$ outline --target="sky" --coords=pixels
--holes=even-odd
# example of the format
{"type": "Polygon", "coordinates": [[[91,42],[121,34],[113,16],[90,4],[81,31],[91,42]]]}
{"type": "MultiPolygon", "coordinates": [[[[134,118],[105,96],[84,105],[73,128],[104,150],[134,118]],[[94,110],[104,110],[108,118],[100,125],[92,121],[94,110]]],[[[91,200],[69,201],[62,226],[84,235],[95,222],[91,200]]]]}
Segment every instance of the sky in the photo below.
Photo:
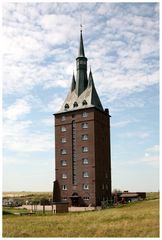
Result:
{"type": "Polygon", "coordinates": [[[53,114],[59,110],[70,88],[73,72],[77,71],[75,65],[79,47],[80,23],[82,23],[85,55],[88,59],[88,73],[91,67],[96,88],[104,108],[109,108],[111,119],[111,152],[112,174],[112,189],[149,192],[159,190],[159,3],[153,3],[53,3],[31,3],[11,3],[7,2],[2,5],[3,69],[2,75],[3,79],[3,140],[3,191],[52,191],[55,178],[55,158],[54,119],[53,114]]]}

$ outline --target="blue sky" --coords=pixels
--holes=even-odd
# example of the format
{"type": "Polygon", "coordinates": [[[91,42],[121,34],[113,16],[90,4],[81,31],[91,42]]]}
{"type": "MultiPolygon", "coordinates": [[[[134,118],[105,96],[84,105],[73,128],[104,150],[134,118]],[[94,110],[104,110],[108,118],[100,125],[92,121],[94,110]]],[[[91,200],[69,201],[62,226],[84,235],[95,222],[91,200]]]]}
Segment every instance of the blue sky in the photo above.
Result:
{"type": "Polygon", "coordinates": [[[3,191],[52,191],[54,176],[54,123],[53,114],[59,110],[69,90],[79,46],[79,33],[81,20],[83,25],[83,33],[85,52],[88,62],[88,72],[91,67],[97,91],[104,107],[109,108],[111,116],[112,183],[112,189],[117,189],[135,191],[159,191],[159,185],[159,3],[104,3],[3,3],[3,10],[3,114],[3,191]]]}

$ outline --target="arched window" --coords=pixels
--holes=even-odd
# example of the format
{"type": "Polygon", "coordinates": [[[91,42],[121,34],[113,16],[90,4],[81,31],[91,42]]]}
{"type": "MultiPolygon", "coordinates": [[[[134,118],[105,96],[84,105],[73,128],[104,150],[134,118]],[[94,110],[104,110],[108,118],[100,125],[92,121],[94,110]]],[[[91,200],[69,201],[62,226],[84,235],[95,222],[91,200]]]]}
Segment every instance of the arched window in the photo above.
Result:
{"type": "Polygon", "coordinates": [[[87,101],[85,99],[82,103],[82,105],[87,105],[87,101]]]}
{"type": "Polygon", "coordinates": [[[82,115],[83,117],[87,117],[88,115],[88,113],[87,112],[83,112],[82,115]]]}
{"type": "Polygon", "coordinates": [[[63,155],[67,154],[67,153],[66,149],[61,149],[61,155],[63,155]]]}
{"type": "Polygon", "coordinates": [[[69,106],[66,102],[65,107],[66,111],[69,107],[69,106]]]}
{"type": "Polygon", "coordinates": [[[74,102],[73,107],[77,107],[78,105],[78,103],[76,102],[74,102]]]}
{"type": "Polygon", "coordinates": [[[90,177],[89,176],[88,172],[83,172],[82,175],[84,178],[90,177]]]}

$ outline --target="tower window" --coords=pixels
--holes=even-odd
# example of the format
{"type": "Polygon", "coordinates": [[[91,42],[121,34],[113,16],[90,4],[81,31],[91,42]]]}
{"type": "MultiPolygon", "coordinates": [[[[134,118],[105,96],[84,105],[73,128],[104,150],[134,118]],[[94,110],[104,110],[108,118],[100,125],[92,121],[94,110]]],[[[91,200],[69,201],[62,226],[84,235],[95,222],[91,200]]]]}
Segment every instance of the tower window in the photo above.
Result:
{"type": "Polygon", "coordinates": [[[68,198],[67,197],[63,197],[62,199],[63,201],[67,201],[68,198]]]}
{"type": "Polygon", "coordinates": [[[83,117],[87,117],[88,115],[88,113],[87,112],[83,112],[82,115],[83,117]]]}
{"type": "Polygon", "coordinates": [[[83,197],[83,200],[89,200],[89,198],[90,197],[87,196],[83,197]]]}
{"type": "Polygon", "coordinates": [[[67,190],[67,185],[62,185],[62,190],[67,190]]]}
{"type": "Polygon", "coordinates": [[[83,158],[82,161],[83,164],[85,165],[89,163],[87,158],[83,158]]]}
{"type": "Polygon", "coordinates": [[[62,176],[63,179],[67,179],[67,174],[65,173],[63,173],[62,176]]]}
{"type": "Polygon", "coordinates": [[[83,188],[84,190],[88,190],[89,189],[89,185],[87,184],[83,184],[83,188]]]}
{"type": "Polygon", "coordinates": [[[76,102],[74,102],[73,107],[77,107],[78,105],[78,103],[76,102]]]}
{"type": "Polygon", "coordinates": [[[61,117],[61,121],[65,121],[66,117],[64,115],[61,117]]]}
{"type": "Polygon", "coordinates": [[[65,104],[65,108],[66,110],[69,109],[69,105],[67,104],[65,104]]]}
{"type": "Polygon", "coordinates": [[[62,140],[61,141],[62,143],[66,143],[66,138],[64,137],[60,139],[62,140]]]}
{"type": "Polygon", "coordinates": [[[61,154],[63,155],[67,154],[67,153],[66,149],[61,149],[61,154]]]}
{"type": "Polygon", "coordinates": [[[86,141],[87,139],[88,141],[88,134],[83,134],[82,136],[82,140],[86,141]]]}
{"type": "Polygon", "coordinates": [[[85,128],[83,129],[88,128],[88,123],[82,123],[82,128],[85,128]]]}
{"type": "Polygon", "coordinates": [[[82,176],[85,178],[89,177],[89,176],[88,172],[83,172],[82,176]]]}
{"type": "Polygon", "coordinates": [[[61,166],[67,166],[67,160],[61,160],[61,166]]]}
{"type": "Polygon", "coordinates": [[[82,147],[82,152],[88,152],[88,147],[82,147]]]}
{"type": "Polygon", "coordinates": [[[66,131],[66,127],[62,126],[61,128],[61,132],[65,132],[66,131]]]}
{"type": "Polygon", "coordinates": [[[82,105],[87,105],[87,101],[85,99],[82,103],[82,105]]]}

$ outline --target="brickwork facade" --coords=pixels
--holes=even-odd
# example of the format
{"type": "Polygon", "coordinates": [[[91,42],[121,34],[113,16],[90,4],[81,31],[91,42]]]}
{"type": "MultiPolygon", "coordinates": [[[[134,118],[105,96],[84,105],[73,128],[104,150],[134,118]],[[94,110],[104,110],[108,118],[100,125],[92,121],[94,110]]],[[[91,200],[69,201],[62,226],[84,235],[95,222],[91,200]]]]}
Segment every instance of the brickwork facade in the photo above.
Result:
{"type": "Polygon", "coordinates": [[[109,116],[106,112],[102,112],[94,108],[89,108],[55,115],[55,137],[56,147],[55,151],[56,163],[56,180],[59,184],[60,193],[60,197],[59,201],[68,201],[70,205],[87,206],[91,204],[93,206],[100,205],[101,201],[110,197],[111,193],[111,177],[110,170],[111,172],[110,159],[110,148],[108,143],[110,142],[109,125],[109,116]],[[75,121],[75,137],[73,134],[73,124],[75,121]],[[74,140],[76,141],[74,150],[73,141],[74,140]],[[75,154],[76,159],[75,160],[73,154],[75,154]]]}

